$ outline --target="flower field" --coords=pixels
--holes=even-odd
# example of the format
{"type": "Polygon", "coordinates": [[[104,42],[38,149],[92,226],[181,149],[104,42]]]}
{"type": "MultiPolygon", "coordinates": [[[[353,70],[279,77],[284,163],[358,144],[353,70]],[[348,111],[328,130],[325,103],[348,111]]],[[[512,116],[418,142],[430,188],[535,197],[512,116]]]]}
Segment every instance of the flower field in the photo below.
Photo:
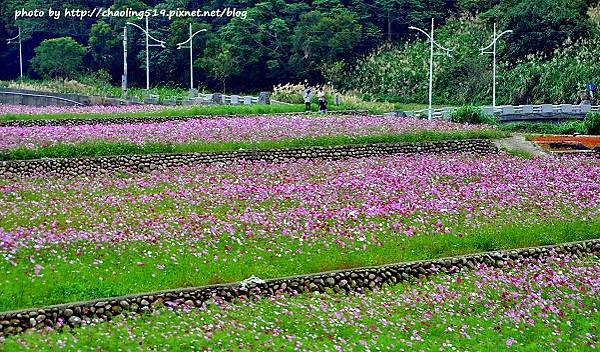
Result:
{"type": "Polygon", "coordinates": [[[296,116],[221,118],[150,123],[68,126],[21,127],[0,127],[0,133],[3,137],[0,143],[0,150],[12,149],[22,147],[34,149],[44,146],[98,142],[130,143],[140,145],[148,143],[183,144],[199,142],[210,143],[243,142],[251,143],[263,141],[291,140],[332,136],[359,137],[363,136],[405,134],[423,131],[442,132],[480,131],[493,129],[493,126],[457,124],[445,121],[430,121],[411,118],[403,118],[368,115],[364,116],[312,117],[296,116]]]}
{"type": "Polygon", "coordinates": [[[146,174],[70,178],[26,178],[16,181],[0,180],[0,311],[162,289],[241,280],[254,275],[263,278],[476,252],[596,238],[600,227],[600,164],[593,158],[541,158],[526,160],[504,154],[477,157],[465,154],[400,155],[378,158],[302,161],[291,163],[239,163],[228,165],[204,165],[146,174]]]}
{"type": "Polygon", "coordinates": [[[281,104],[259,105],[218,105],[176,106],[152,105],[104,106],[67,107],[53,106],[37,107],[0,104],[0,121],[47,119],[81,119],[127,117],[170,117],[193,116],[246,115],[272,114],[291,113],[304,111],[304,105],[287,105],[281,104]]]}
{"type": "Polygon", "coordinates": [[[150,314],[69,330],[32,332],[6,339],[4,347],[7,351],[32,350],[40,351],[60,349],[90,351],[123,349],[136,351],[148,350],[199,349],[211,351],[232,350],[302,350],[335,351],[355,350],[364,351],[390,350],[397,351],[499,351],[594,351],[600,342],[600,263],[598,257],[575,259],[567,257],[554,257],[543,260],[524,260],[504,269],[491,268],[481,265],[473,271],[466,271],[447,276],[437,276],[412,283],[383,288],[379,291],[346,295],[332,293],[266,298],[233,304],[216,301],[210,302],[200,309],[189,309],[185,306],[166,307],[150,314]]]}
{"type": "Polygon", "coordinates": [[[0,160],[12,160],[138,154],[229,151],[243,149],[267,149],[355,144],[387,143],[499,138],[506,135],[492,126],[459,124],[443,121],[430,121],[408,118],[400,118],[368,115],[364,116],[339,116],[335,117],[285,116],[275,116],[221,117],[180,121],[167,121],[148,123],[66,126],[22,127],[0,127],[0,134],[4,135],[0,142],[0,160]]]}
{"type": "Polygon", "coordinates": [[[37,107],[33,106],[0,104],[0,116],[9,114],[18,115],[37,115],[41,114],[45,115],[56,114],[109,114],[120,113],[143,112],[148,112],[159,111],[165,108],[165,106],[155,105],[135,105],[113,106],[96,105],[90,106],[43,106],[37,107]]]}

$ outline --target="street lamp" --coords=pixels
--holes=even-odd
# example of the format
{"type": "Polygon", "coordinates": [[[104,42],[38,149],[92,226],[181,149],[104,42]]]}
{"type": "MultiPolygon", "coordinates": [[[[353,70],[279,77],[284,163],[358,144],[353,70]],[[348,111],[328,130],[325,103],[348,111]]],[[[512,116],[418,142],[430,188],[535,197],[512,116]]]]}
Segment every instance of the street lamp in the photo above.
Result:
{"type": "MultiPolygon", "coordinates": [[[[146,84],[146,89],[149,90],[149,46],[158,46],[165,49],[165,42],[157,39],[153,37],[149,34],[148,27],[148,15],[145,18],[145,29],[134,23],[126,22],[126,25],[130,25],[136,27],[142,31],[146,34],[146,84]],[[149,44],[149,39],[151,39],[158,44],[149,44]]],[[[126,46],[126,42],[127,38],[125,29],[124,42],[124,46],[126,46]]],[[[125,50],[124,56],[127,54],[125,50]]]]}
{"type": "Polygon", "coordinates": [[[494,23],[494,31],[492,43],[486,47],[480,49],[481,52],[480,55],[487,54],[493,54],[493,104],[492,111],[495,112],[496,104],[496,66],[497,68],[496,61],[496,44],[499,38],[503,36],[504,34],[508,34],[514,32],[511,30],[507,30],[497,35],[496,23],[494,23]],[[490,49],[491,47],[493,51],[486,51],[490,49]]]}
{"type": "Polygon", "coordinates": [[[431,20],[431,29],[430,34],[414,26],[410,26],[409,29],[418,31],[422,33],[429,38],[430,46],[430,58],[429,81],[429,110],[428,119],[432,121],[433,115],[432,103],[433,85],[433,65],[434,49],[434,45],[438,47],[439,49],[443,50],[448,57],[451,57],[450,53],[452,50],[443,47],[434,41],[434,17],[431,20]]]}
{"type": "Polygon", "coordinates": [[[122,86],[123,94],[126,99],[127,99],[128,92],[127,87],[127,70],[128,72],[127,63],[127,27],[125,24],[124,28],[123,39],[123,67],[122,86]]]}
{"type": "Polygon", "coordinates": [[[19,47],[20,75],[21,81],[23,78],[23,66],[22,53],[22,49],[21,30],[19,26],[18,29],[18,35],[13,38],[7,39],[7,44],[11,44],[12,41],[18,39],[19,47]]]}
{"type": "Polygon", "coordinates": [[[190,22],[189,27],[189,37],[186,41],[177,44],[177,49],[182,49],[189,48],[190,66],[190,92],[194,89],[193,84],[193,37],[199,33],[202,32],[206,32],[207,30],[208,29],[203,29],[199,30],[192,34],[192,25],[190,22]],[[187,46],[183,46],[188,43],[190,44],[187,46]]]}

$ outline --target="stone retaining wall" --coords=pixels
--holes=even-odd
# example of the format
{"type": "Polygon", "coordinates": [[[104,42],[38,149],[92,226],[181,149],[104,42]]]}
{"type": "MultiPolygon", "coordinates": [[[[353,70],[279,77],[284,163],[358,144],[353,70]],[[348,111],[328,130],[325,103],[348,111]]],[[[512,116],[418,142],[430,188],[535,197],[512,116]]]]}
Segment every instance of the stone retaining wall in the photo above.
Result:
{"type": "Polygon", "coordinates": [[[127,312],[142,312],[162,306],[167,302],[192,306],[200,306],[205,302],[215,297],[227,300],[258,295],[268,296],[277,293],[295,294],[301,292],[334,290],[335,291],[354,291],[360,289],[371,289],[380,287],[385,284],[392,285],[405,280],[426,276],[435,273],[452,273],[462,269],[473,269],[482,264],[498,267],[502,267],[513,261],[528,258],[538,258],[558,254],[577,256],[600,253],[600,239],[556,245],[490,252],[455,257],[336,271],[266,280],[249,280],[244,282],[164,291],[58,305],[48,307],[0,313],[0,337],[17,334],[32,328],[42,328],[46,326],[56,326],[58,321],[71,326],[78,326],[84,323],[104,321],[127,312]]]}
{"type": "Polygon", "coordinates": [[[412,153],[430,153],[463,152],[479,154],[497,153],[499,149],[489,140],[458,140],[453,141],[383,144],[354,145],[258,150],[241,150],[237,151],[171,154],[128,155],[99,157],[77,158],[0,161],[0,178],[9,178],[21,176],[46,175],[74,176],[116,172],[146,172],[157,169],[170,168],[187,165],[215,163],[228,163],[238,161],[256,161],[277,162],[290,161],[302,159],[340,159],[350,157],[371,157],[395,154],[412,153]]]}

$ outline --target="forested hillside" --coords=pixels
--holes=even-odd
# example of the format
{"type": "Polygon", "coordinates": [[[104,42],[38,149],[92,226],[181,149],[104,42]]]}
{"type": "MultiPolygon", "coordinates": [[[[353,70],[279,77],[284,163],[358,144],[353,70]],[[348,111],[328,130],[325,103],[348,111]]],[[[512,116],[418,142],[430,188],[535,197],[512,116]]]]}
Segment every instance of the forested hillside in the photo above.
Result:
{"type": "MultiPolygon", "coordinates": [[[[563,103],[577,103],[591,98],[586,91],[586,83],[600,84],[600,62],[596,53],[600,43],[598,31],[598,5],[594,2],[579,0],[539,0],[529,1],[505,0],[492,7],[474,7],[478,3],[490,3],[486,1],[472,1],[471,11],[465,11],[458,16],[453,15],[442,25],[435,30],[436,42],[452,49],[452,57],[436,56],[434,70],[434,103],[447,105],[476,104],[490,104],[492,91],[492,55],[481,55],[480,48],[490,45],[493,35],[493,23],[497,23],[499,33],[510,28],[514,33],[502,36],[498,42],[498,71],[497,94],[498,104],[563,103]]],[[[427,102],[428,82],[429,44],[423,40],[409,41],[403,43],[393,43],[384,45],[358,60],[357,64],[338,80],[338,84],[349,90],[355,90],[369,99],[408,102],[427,102]]]]}
{"type": "MultiPolygon", "coordinates": [[[[305,1],[283,0],[199,1],[177,0],[155,1],[125,0],[62,1],[54,0],[0,0],[0,79],[18,78],[18,45],[8,44],[5,39],[15,36],[19,26],[23,34],[23,51],[26,73],[33,78],[91,75],[118,84],[121,80],[123,55],[122,36],[125,18],[38,18],[14,19],[15,9],[109,8],[115,9],[220,9],[228,7],[248,11],[246,18],[178,18],[154,17],[150,19],[150,34],[166,42],[166,49],[150,48],[152,85],[187,86],[189,78],[188,51],[176,49],[176,44],[187,39],[189,22],[193,23],[194,31],[203,28],[208,30],[194,38],[195,81],[201,86],[220,91],[225,83],[228,90],[251,91],[271,88],[274,84],[307,80],[314,83],[330,81],[337,87],[356,91],[373,99],[409,102],[423,102],[426,95],[428,48],[424,38],[407,27],[415,26],[427,29],[431,17],[435,18],[438,41],[454,50],[454,58],[436,57],[436,102],[457,104],[465,102],[486,103],[491,89],[491,60],[489,56],[480,56],[478,48],[490,43],[494,21],[500,29],[511,29],[515,32],[499,41],[499,100],[521,102],[544,100],[575,100],[582,94],[581,83],[600,78],[600,69],[592,49],[597,36],[596,12],[597,0],[366,0],[323,0],[305,1]],[[82,45],[81,63],[73,61],[72,66],[51,71],[34,58],[36,49],[45,39],[71,37],[78,43],[60,43],[79,51],[74,45],[82,45]],[[565,73],[573,77],[564,80],[565,73]]],[[[131,27],[129,31],[129,85],[143,86],[145,82],[145,37],[141,31],[131,27]]],[[[144,26],[144,20],[132,18],[132,22],[144,26]]]]}

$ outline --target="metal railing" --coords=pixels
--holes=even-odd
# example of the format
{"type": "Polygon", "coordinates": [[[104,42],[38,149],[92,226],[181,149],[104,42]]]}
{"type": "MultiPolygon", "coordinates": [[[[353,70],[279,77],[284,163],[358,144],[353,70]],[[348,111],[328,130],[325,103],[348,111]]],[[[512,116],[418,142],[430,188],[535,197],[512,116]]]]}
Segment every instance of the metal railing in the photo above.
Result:
{"type": "MultiPolygon", "coordinates": [[[[456,108],[452,107],[448,107],[444,108],[438,108],[432,109],[432,118],[437,119],[447,118],[448,116],[456,110],[456,108]]],[[[420,109],[422,110],[417,110],[405,111],[405,115],[412,117],[427,117],[428,115],[429,109],[420,109]]]]}
{"type": "Polygon", "coordinates": [[[491,107],[482,107],[482,110],[487,113],[492,113],[500,115],[515,115],[538,114],[585,114],[589,112],[595,112],[599,111],[599,106],[595,106],[586,104],[575,105],[571,104],[542,104],[538,105],[524,105],[514,106],[508,105],[502,106],[498,106],[494,109],[491,107]]]}
{"type": "MultiPolygon", "coordinates": [[[[541,104],[537,105],[522,105],[514,106],[510,105],[498,106],[494,108],[490,106],[485,106],[481,107],[483,113],[492,114],[499,116],[532,115],[556,115],[560,114],[577,115],[584,115],[590,112],[600,112],[600,106],[584,104],[577,105],[571,104],[541,104]]],[[[433,118],[439,119],[448,118],[448,116],[458,109],[454,107],[434,108],[432,114],[433,118]]],[[[407,116],[416,117],[422,117],[428,115],[429,109],[423,109],[419,110],[404,111],[407,116]]]]}
{"type": "MultiPolygon", "coordinates": [[[[195,105],[248,105],[257,104],[259,100],[259,97],[250,96],[228,95],[201,94],[194,97],[192,96],[183,98],[181,97],[176,97],[166,98],[162,100],[162,105],[184,105],[188,106],[195,105]]],[[[142,103],[151,104],[158,104],[158,96],[151,96],[144,99],[142,103]]],[[[139,100],[134,102],[130,100],[133,103],[139,103],[139,100]]]]}
{"type": "Polygon", "coordinates": [[[228,95],[221,95],[216,97],[212,94],[202,94],[197,97],[192,97],[186,98],[181,100],[183,105],[205,105],[209,104],[228,105],[248,105],[257,104],[259,100],[259,97],[250,96],[228,95]]]}

